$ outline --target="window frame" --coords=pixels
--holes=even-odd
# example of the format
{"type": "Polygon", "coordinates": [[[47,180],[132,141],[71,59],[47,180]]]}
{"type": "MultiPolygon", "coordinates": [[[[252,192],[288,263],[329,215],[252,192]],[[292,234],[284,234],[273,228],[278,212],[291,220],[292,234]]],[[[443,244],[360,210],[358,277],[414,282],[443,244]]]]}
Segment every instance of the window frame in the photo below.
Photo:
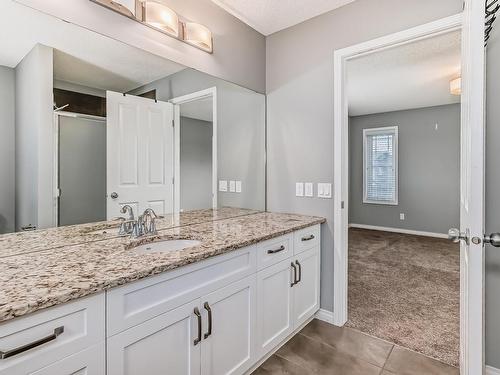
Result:
{"type": "Polygon", "coordinates": [[[399,178],[398,147],[399,141],[398,126],[386,126],[388,127],[367,128],[363,129],[363,203],[369,204],[386,205],[390,205],[395,206],[399,204],[399,178]],[[367,182],[367,137],[371,135],[384,134],[388,133],[394,134],[393,143],[393,155],[395,174],[395,189],[394,200],[388,201],[368,199],[367,182]]]}

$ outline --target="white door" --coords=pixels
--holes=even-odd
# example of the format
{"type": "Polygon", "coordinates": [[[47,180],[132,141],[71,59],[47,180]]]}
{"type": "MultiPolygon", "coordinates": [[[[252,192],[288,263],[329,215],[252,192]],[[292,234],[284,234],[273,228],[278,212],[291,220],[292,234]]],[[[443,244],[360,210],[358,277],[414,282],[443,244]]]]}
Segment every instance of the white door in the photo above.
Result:
{"type": "Polygon", "coordinates": [[[63,359],[38,371],[30,372],[30,375],[105,375],[105,347],[104,343],[84,350],[63,359]]]}
{"type": "Polygon", "coordinates": [[[288,259],[260,271],[257,275],[257,348],[259,357],[267,353],[285,339],[288,335],[292,333],[294,326],[292,318],[292,273],[291,261],[288,259]]]}
{"type": "Polygon", "coordinates": [[[293,258],[297,269],[297,279],[296,283],[293,287],[293,308],[294,330],[302,324],[315,313],[319,310],[320,296],[320,248],[318,246],[299,254],[293,258]]]}
{"type": "Polygon", "coordinates": [[[174,148],[173,119],[173,105],[165,102],[157,102],[144,98],[107,91],[107,218],[111,219],[121,215],[119,211],[122,206],[126,204],[131,205],[135,212],[139,213],[148,208],[153,208],[157,214],[170,213],[173,209],[174,148]]]}
{"type": "Polygon", "coordinates": [[[256,279],[254,275],[214,292],[201,299],[203,308],[205,332],[203,336],[201,362],[201,375],[233,375],[242,374],[253,364],[255,357],[255,347],[256,289],[256,279]],[[209,309],[212,313],[210,318],[209,309]]]}
{"type": "Polygon", "coordinates": [[[107,358],[108,375],[163,375],[167,374],[186,375],[200,375],[200,350],[201,344],[194,341],[198,338],[198,320],[195,312],[199,312],[199,299],[131,328],[108,339],[107,358]]]}
{"type": "Polygon", "coordinates": [[[484,32],[484,2],[479,1],[465,0],[464,19],[462,38],[462,78],[461,153],[461,199],[460,230],[468,239],[461,241],[461,354],[461,373],[467,375],[484,374],[484,248],[482,242],[476,243],[483,237],[484,229],[484,97],[485,83],[484,32]]]}

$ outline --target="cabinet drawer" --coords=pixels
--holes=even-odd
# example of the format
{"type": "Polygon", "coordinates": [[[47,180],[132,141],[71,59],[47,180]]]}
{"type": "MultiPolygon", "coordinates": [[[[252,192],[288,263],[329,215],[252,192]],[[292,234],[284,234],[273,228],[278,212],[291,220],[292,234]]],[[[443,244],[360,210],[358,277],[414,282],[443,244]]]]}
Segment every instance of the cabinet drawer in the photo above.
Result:
{"type": "Polygon", "coordinates": [[[8,357],[0,360],[0,375],[10,375],[25,374],[35,371],[95,344],[102,342],[105,338],[105,312],[104,293],[94,296],[85,298],[54,307],[6,322],[0,325],[0,350],[8,357]],[[28,349],[26,345],[32,344],[32,348],[28,349]]]}
{"type": "Polygon", "coordinates": [[[319,246],[320,242],[320,224],[314,226],[308,227],[294,232],[294,254],[297,254],[314,247],[319,246]]]}
{"type": "Polygon", "coordinates": [[[251,246],[200,262],[136,282],[108,291],[107,298],[107,333],[108,337],[116,334],[184,304],[192,300],[251,274],[256,271],[256,260],[255,247],[251,246]]]}
{"type": "Polygon", "coordinates": [[[258,270],[262,269],[277,263],[292,256],[293,252],[292,245],[293,247],[293,234],[287,235],[268,240],[257,245],[257,266],[258,270]]]}

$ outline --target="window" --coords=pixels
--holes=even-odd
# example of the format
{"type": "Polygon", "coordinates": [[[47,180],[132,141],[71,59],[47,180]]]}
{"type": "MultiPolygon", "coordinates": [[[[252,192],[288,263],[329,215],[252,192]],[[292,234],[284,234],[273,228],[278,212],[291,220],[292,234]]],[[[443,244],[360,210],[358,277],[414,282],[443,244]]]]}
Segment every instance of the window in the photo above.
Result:
{"type": "Polygon", "coordinates": [[[363,162],[364,166],[363,173],[363,203],[398,205],[398,126],[390,127],[367,129],[363,129],[363,162]]]}

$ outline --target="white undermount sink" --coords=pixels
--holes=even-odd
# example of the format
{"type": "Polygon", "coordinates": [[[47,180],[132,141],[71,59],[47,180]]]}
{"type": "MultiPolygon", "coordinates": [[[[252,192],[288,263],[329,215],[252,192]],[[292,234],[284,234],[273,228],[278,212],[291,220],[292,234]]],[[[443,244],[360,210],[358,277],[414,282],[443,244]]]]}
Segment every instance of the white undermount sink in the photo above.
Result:
{"type": "Polygon", "coordinates": [[[199,245],[202,241],[194,240],[164,240],[166,241],[161,241],[149,243],[142,245],[136,247],[132,249],[133,252],[141,254],[162,253],[171,252],[181,250],[199,245]]]}

